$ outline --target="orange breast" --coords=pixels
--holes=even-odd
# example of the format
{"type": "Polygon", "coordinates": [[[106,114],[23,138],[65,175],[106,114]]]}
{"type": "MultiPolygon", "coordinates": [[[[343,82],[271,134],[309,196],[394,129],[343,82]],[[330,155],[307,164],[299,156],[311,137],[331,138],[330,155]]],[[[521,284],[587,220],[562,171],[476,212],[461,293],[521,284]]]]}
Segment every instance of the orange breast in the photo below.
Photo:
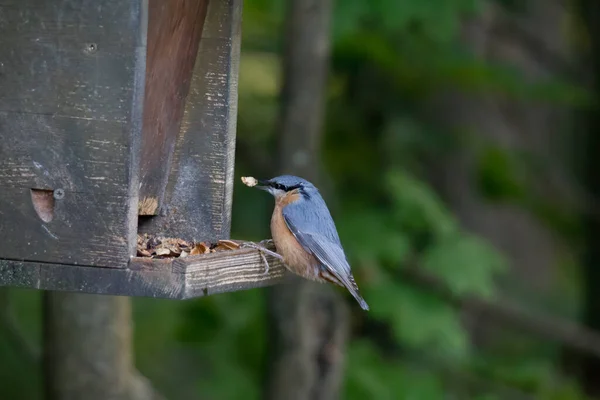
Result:
{"type": "Polygon", "coordinates": [[[287,226],[283,217],[282,212],[283,207],[291,202],[295,201],[294,194],[290,194],[277,200],[271,221],[271,234],[278,253],[284,258],[284,262],[287,268],[292,272],[308,279],[321,281],[318,275],[318,261],[300,245],[287,226]]]}

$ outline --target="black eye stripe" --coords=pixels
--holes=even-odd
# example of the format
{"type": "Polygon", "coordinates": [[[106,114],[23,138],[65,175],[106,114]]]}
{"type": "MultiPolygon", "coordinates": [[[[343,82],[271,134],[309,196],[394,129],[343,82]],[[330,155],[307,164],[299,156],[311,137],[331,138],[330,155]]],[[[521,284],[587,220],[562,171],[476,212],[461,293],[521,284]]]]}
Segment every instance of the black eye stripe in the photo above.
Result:
{"type": "Polygon", "coordinates": [[[291,186],[286,186],[282,184],[274,182],[273,182],[269,185],[276,189],[288,192],[296,189],[302,188],[304,186],[301,184],[299,184],[291,186]]]}

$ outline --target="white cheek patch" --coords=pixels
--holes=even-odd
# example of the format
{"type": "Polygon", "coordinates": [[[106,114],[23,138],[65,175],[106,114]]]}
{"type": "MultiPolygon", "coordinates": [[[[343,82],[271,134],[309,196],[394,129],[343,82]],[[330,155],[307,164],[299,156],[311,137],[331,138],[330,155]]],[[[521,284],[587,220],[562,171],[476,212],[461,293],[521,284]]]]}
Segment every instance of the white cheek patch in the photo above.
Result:
{"type": "Polygon", "coordinates": [[[285,191],[278,189],[270,187],[269,187],[268,191],[274,196],[276,197],[280,197],[285,195],[286,193],[285,191]]]}

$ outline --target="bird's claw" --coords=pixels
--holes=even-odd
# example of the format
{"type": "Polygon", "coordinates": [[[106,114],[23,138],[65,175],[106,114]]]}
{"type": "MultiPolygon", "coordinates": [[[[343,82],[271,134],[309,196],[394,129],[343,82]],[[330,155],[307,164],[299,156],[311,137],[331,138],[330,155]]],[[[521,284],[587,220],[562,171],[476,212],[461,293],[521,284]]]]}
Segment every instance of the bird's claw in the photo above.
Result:
{"type": "Polygon", "coordinates": [[[269,271],[269,264],[263,252],[259,250],[259,253],[265,265],[265,268],[264,275],[267,275],[269,271]]]}
{"type": "Polygon", "coordinates": [[[260,240],[259,244],[265,247],[267,246],[274,245],[274,243],[273,239],[265,239],[261,241],[260,240]]]}
{"type": "Polygon", "coordinates": [[[252,248],[258,250],[261,257],[265,265],[265,270],[264,275],[268,274],[269,270],[269,265],[267,260],[265,254],[271,255],[273,257],[283,261],[283,257],[277,253],[270,250],[264,247],[263,243],[273,243],[272,239],[268,239],[262,241],[258,244],[251,242],[245,242],[240,245],[240,247],[252,248]]]}

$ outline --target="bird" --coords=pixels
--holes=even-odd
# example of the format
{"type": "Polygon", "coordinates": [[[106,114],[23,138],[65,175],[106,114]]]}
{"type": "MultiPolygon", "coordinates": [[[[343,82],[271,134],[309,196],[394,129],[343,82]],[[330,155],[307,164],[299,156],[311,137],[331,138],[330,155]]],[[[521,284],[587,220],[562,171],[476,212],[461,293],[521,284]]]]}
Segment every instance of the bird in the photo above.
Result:
{"type": "Polygon", "coordinates": [[[266,180],[258,180],[252,177],[242,177],[242,183],[268,192],[275,197],[275,205],[270,224],[271,236],[278,253],[259,248],[280,259],[289,271],[304,278],[321,283],[329,282],[347,289],[363,310],[368,311],[369,307],[361,295],[352,273],[343,248],[333,219],[327,206],[318,189],[308,180],[292,175],[282,175],[266,180]]]}

